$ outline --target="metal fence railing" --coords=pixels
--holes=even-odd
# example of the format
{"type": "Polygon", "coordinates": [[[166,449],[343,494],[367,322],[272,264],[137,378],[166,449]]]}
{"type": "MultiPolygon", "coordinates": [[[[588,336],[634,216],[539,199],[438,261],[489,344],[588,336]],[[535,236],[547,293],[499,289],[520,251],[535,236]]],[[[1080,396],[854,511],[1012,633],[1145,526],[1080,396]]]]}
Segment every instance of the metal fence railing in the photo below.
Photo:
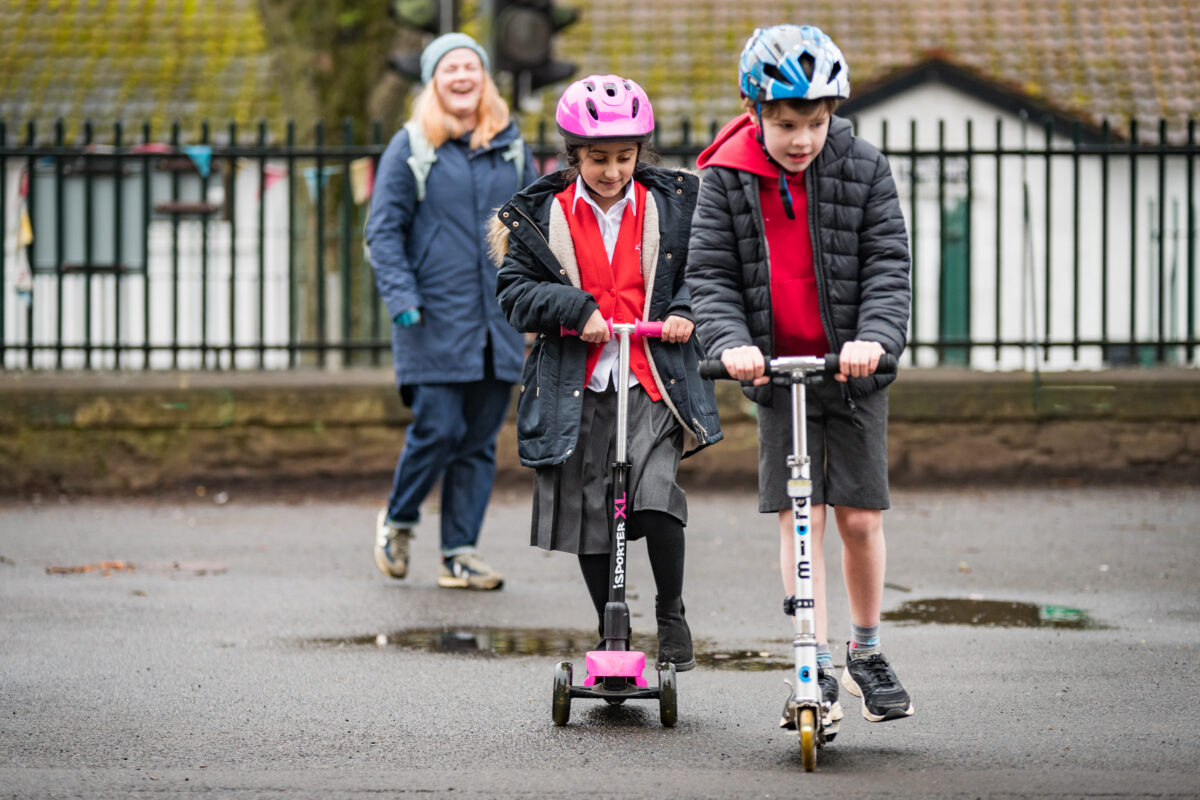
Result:
{"type": "MultiPolygon", "coordinates": [[[[0,369],[277,369],[389,364],[389,324],[360,242],[375,166],[387,140],[378,124],[364,135],[347,125],[333,135],[318,125],[302,145],[292,124],[282,142],[271,141],[264,125],[247,131],[232,124],[185,137],[177,126],[162,135],[143,126],[133,135],[119,125],[101,135],[86,125],[80,142],[64,143],[62,130],[11,129],[0,122],[0,369]]],[[[886,121],[858,121],[859,133],[881,147],[891,162],[911,238],[914,298],[907,364],[957,364],[979,369],[1087,369],[1119,364],[1197,364],[1197,147],[1194,122],[1169,137],[1165,123],[1148,142],[1133,122],[1125,131],[1063,132],[1048,122],[997,120],[950,129],[945,123],[909,123],[898,137],[886,121]]],[[[699,135],[684,120],[673,142],[655,142],[664,164],[691,167],[717,125],[699,135]]],[[[554,167],[557,145],[541,126],[533,149],[543,169],[554,167]]]]}

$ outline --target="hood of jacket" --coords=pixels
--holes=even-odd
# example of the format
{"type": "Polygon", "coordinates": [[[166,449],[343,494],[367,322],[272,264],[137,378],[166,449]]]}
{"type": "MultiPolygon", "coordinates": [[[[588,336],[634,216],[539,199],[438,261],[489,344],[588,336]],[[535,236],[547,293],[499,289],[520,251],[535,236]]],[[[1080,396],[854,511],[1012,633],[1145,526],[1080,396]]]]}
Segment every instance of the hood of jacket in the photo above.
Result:
{"type": "Polygon", "coordinates": [[[733,168],[768,178],[778,178],[781,168],[770,160],[758,139],[758,129],[749,112],[730,121],[717,135],[713,142],[698,156],[697,165],[700,169],[712,166],[717,166],[733,168]]]}
{"type": "MultiPolygon", "coordinates": [[[[781,168],[769,158],[757,138],[757,126],[748,112],[730,121],[719,133],[714,140],[698,157],[697,166],[700,170],[709,167],[726,167],[773,179],[779,176],[781,168]]],[[[845,157],[852,144],[852,126],[848,120],[834,115],[830,121],[829,129],[825,144],[813,165],[819,169],[845,157]]]]}

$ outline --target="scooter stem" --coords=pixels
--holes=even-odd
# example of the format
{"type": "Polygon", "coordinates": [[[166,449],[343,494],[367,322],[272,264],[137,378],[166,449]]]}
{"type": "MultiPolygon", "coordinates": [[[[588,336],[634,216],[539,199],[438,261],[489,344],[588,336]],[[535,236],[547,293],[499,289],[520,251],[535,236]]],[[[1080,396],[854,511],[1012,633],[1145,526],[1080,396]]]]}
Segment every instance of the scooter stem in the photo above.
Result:
{"type": "Polygon", "coordinates": [[[636,326],[630,323],[610,323],[612,334],[618,338],[619,352],[617,385],[618,397],[616,444],[616,461],[621,464],[625,464],[627,457],[628,405],[629,386],[628,373],[630,359],[630,337],[635,334],[636,326]]]}

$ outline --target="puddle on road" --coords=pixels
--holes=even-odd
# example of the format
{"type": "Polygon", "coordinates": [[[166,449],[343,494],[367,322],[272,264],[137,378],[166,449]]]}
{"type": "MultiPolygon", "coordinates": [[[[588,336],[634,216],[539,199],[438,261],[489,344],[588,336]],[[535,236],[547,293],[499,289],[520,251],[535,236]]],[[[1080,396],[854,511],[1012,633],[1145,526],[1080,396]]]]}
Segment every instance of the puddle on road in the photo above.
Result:
{"type": "MultiPolygon", "coordinates": [[[[400,650],[456,654],[487,657],[510,656],[544,656],[582,659],[584,653],[596,646],[598,635],[589,632],[548,629],[511,629],[488,627],[464,628],[438,628],[404,629],[390,633],[349,637],[333,637],[305,640],[308,646],[340,648],[355,647],[392,647],[400,650]]],[[[699,664],[709,668],[744,671],[760,671],[789,668],[790,663],[781,656],[766,651],[744,650],[725,652],[708,651],[697,641],[696,659],[699,664]]],[[[649,662],[657,648],[655,638],[635,633],[632,643],[633,647],[647,653],[649,662]]]]}
{"type": "MultiPolygon", "coordinates": [[[[455,654],[477,657],[532,656],[582,659],[584,653],[596,647],[597,633],[576,630],[481,627],[428,627],[349,637],[331,637],[303,640],[306,646],[325,648],[395,648],[399,650],[455,654]]],[[[980,627],[1083,629],[1105,628],[1090,618],[1085,611],[1068,607],[1005,601],[953,598],[908,601],[882,615],[885,621],[918,624],[966,625],[980,627]]],[[[739,671],[765,671],[790,669],[790,653],[748,649],[727,651],[711,650],[700,639],[696,643],[696,661],[705,668],[739,671]]],[[[658,647],[653,636],[634,633],[632,647],[648,654],[649,662],[658,647]]]]}
{"type": "Polygon", "coordinates": [[[710,668],[730,670],[759,672],[791,668],[792,664],[784,655],[766,651],[745,650],[728,652],[711,652],[697,651],[695,655],[698,664],[710,668]]]}
{"type": "Polygon", "coordinates": [[[961,598],[940,598],[908,601],[896,609],[882,613],[882,620],[894,622],[928,624],[963,625],[982,627],[1082,629],[1098,629],[1104,627],[1090,618],[1084,610],[1061,606],[1005,601],[961,598]]]}

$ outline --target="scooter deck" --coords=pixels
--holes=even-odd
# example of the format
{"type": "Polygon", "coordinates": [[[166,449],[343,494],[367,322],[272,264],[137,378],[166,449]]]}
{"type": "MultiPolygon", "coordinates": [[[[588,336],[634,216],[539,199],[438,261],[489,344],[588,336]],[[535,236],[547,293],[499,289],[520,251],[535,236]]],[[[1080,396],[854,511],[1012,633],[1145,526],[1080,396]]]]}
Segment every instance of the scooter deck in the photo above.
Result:
{"type": "Polygon", "coordinates": [[[659,699],[661,695],[660,687],[641,687],[630,685],[622,690],[614,690],[606,689],[601,683],[593,686],[571,686],[570,691],[570,697],[601,699],[609,700],[616,699],[624,700],[631,699],[659,699]]]}
{"type": "Polygon", "coordinates": [[[583,686],[592,686],[605,678],[620,677],[631,679],[639,688],[648,685],[643,675],[645,667],[645,654],[639,651],[623,650],[596,650],[587,652],[585,658],[585,665],[587,676],[583,686]]]}

